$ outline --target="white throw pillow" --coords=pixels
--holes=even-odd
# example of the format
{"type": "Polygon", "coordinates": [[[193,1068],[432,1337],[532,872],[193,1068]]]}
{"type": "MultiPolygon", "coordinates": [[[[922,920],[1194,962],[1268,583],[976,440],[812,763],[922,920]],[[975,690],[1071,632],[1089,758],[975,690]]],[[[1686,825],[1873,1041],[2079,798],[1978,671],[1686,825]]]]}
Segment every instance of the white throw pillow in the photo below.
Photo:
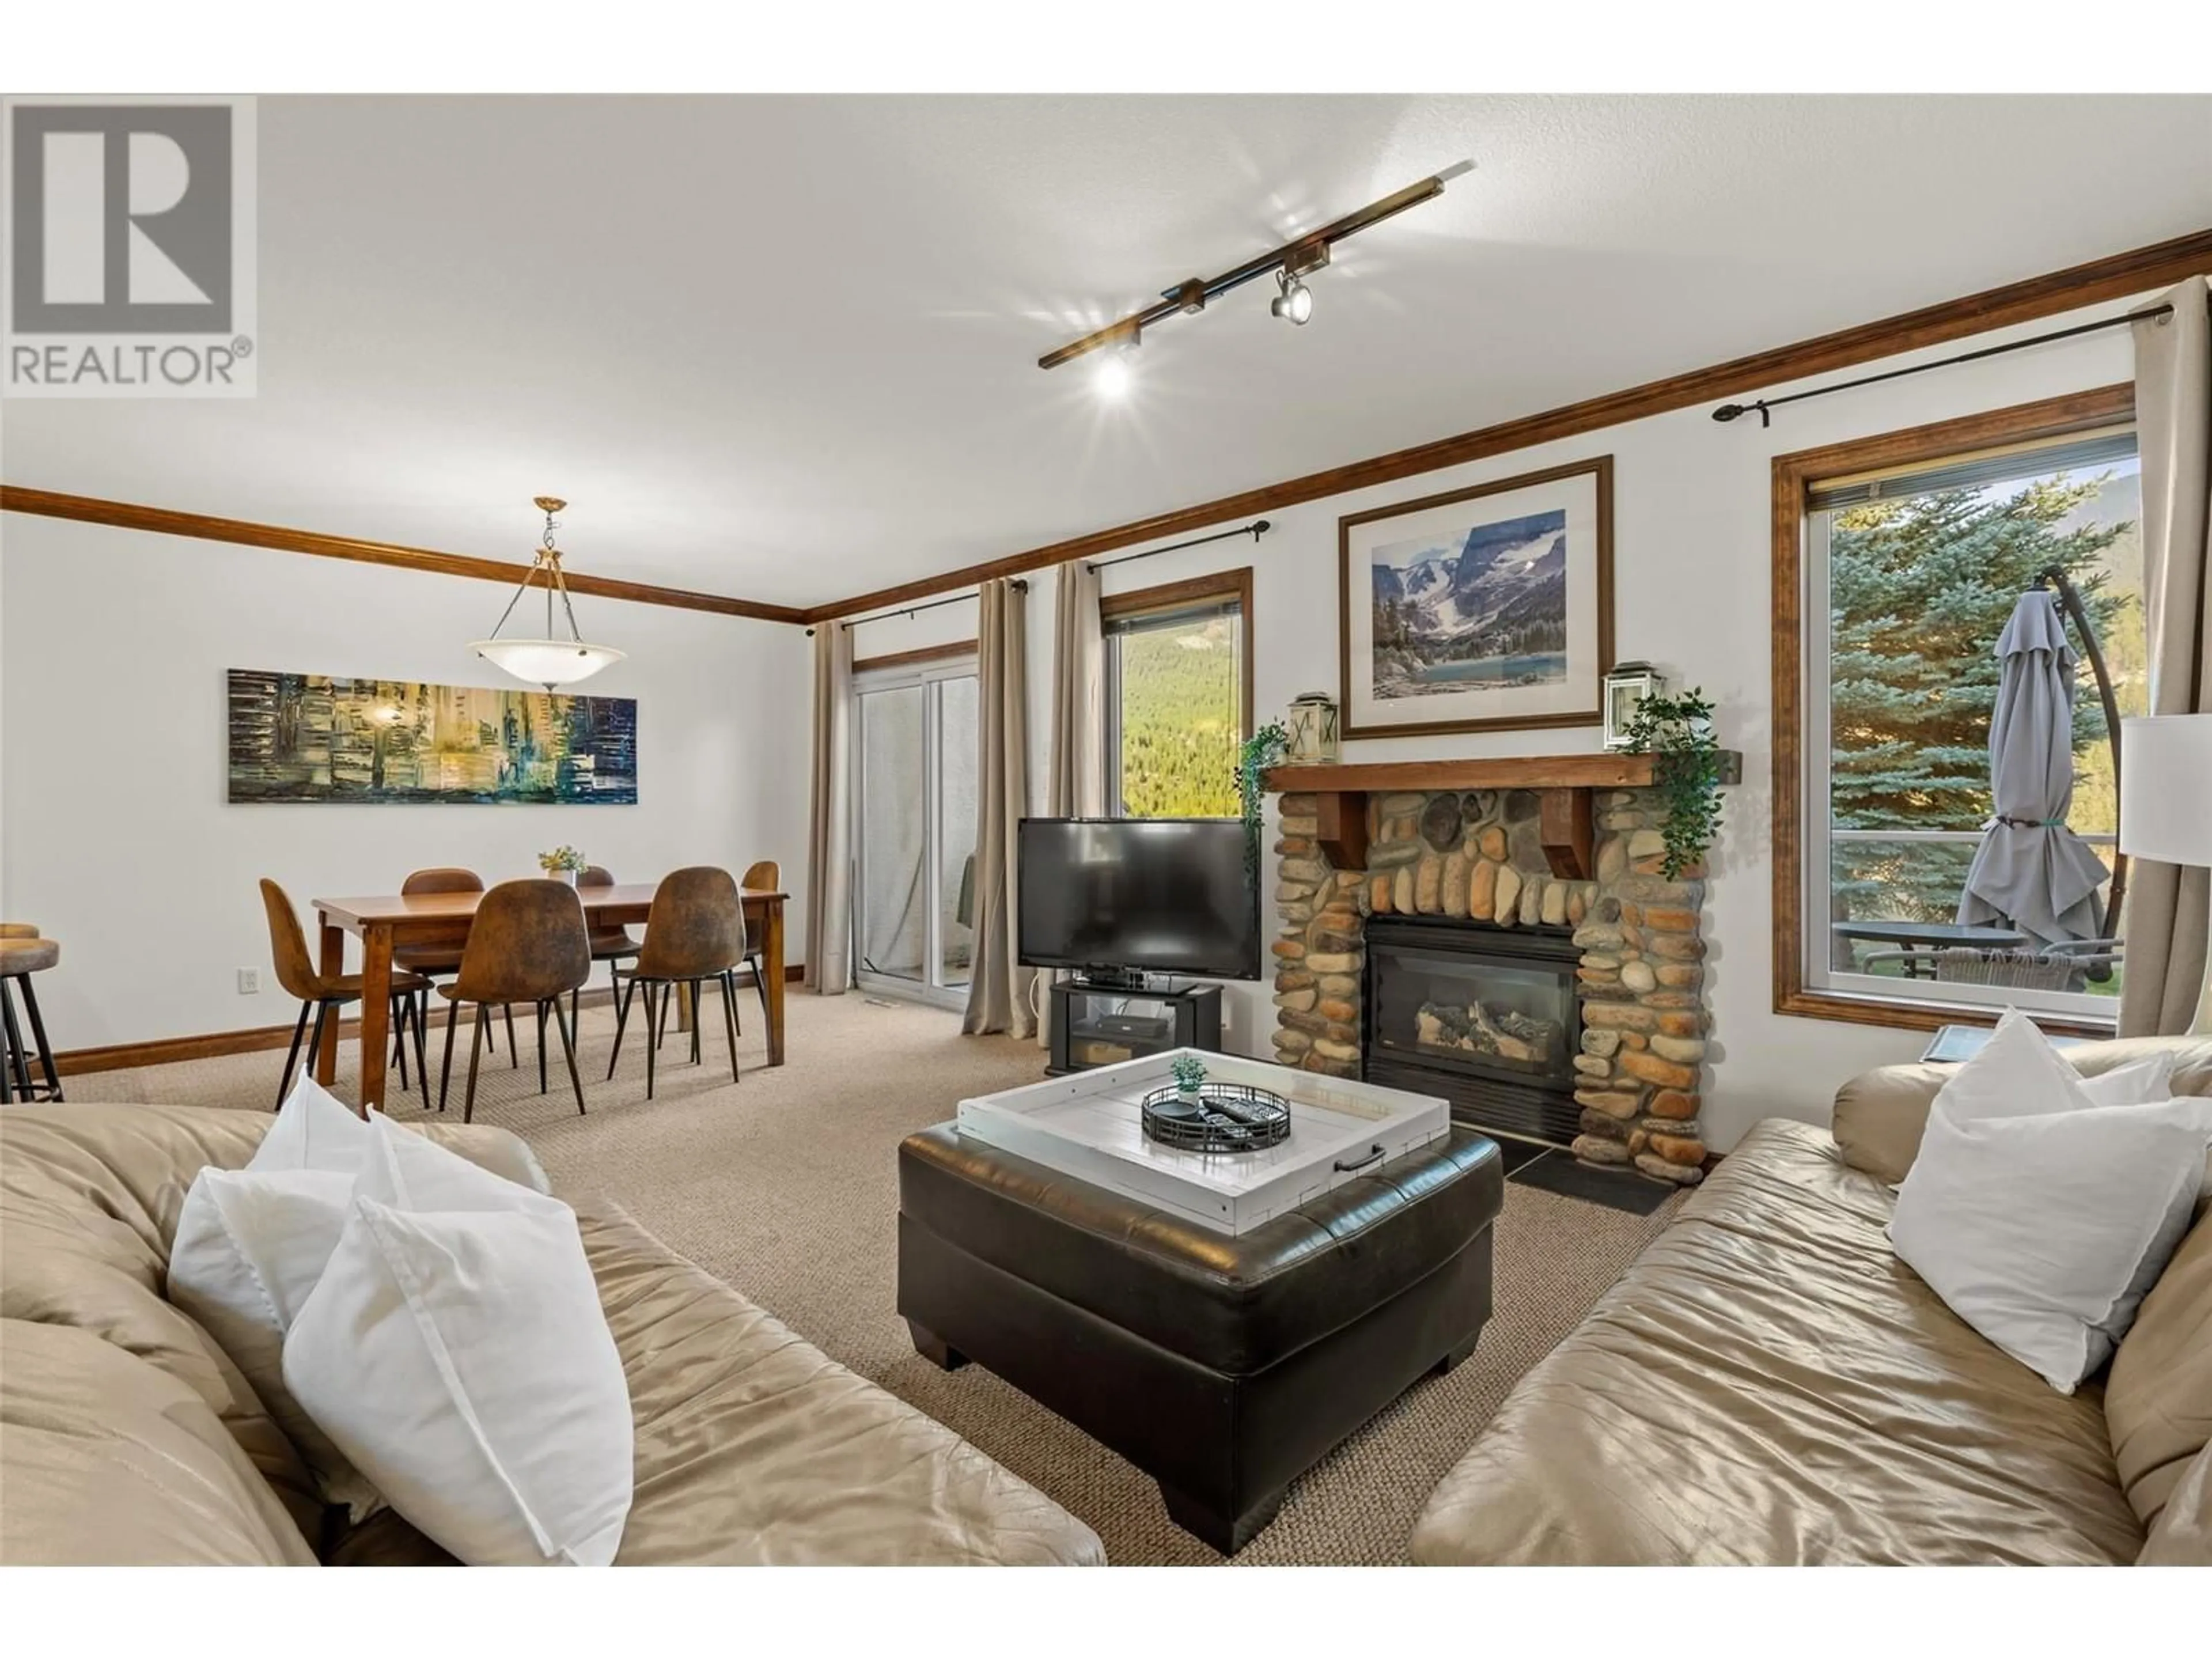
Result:
{"type": "Polygon", "coordinates": [[[350,1108],[334,1097],[303,1072],[246,1169],[253,1170],[306,1170],[356,1174],[369,1141],[369,1125],[350,1108]]]}
{"type": "Polygon", "coordinates": [[[201,1325],[240,1368],[266,1408],[307,1460],[329,1501],[344,1504],[357,1521],[374,1508],[376,1495],[294,1398],[283,1380],[283,1338],[318,1281],[343,1230],[356,1175],[370,1139],[369,1125],[304,1075],[288,1098],[253,1158],[240,1170],[202,1169],[185,1197],[171,1250],[167,1279],[168,1299],[201,1325]]]}
{"type": "MultiPolygon", "coordinates": [[[[1938,1095],[1918,1156],[1899,1192],[1889,1232],[1897,1255],[1978,1332],[2068,1395],[2106,1361],[2187,1227],[2212,1138],[2212,1098],[2193,1097],[2137,1104],[2101,1104],[2031,1024],[2009,1014],[1990,1044],[1938,1095]]],[[[2095,1080],[2107,1097],[2163,1084],[2136,1066],[2136,1078],[2117,1083],[2118,1073],[2095,1080]]]]}
{"type": "Polygon", "coordinates": [[[617,1550],[632,1498],[633,1426],[627,1387],[571,1210],[563,1203],[507,1182],[425,1141],[380,1122],[340,1238],[283,1346],[283,1376],[301,1405],[404,1517],[467,1565],[609,1564],[617,1550]]]}
{"type": "Polygon", "coordinates": [[[2107,1106],[2152,1103],[2169,1099],[2174,1055],[2166,1053],[2085,1079],[2033,1022],[2018,1010],[2007,1010],[1984,1046],[1944,1083],[1930,1110],[1945,1109],[1955,1119],[2005,1117],[2107,1106]]]}

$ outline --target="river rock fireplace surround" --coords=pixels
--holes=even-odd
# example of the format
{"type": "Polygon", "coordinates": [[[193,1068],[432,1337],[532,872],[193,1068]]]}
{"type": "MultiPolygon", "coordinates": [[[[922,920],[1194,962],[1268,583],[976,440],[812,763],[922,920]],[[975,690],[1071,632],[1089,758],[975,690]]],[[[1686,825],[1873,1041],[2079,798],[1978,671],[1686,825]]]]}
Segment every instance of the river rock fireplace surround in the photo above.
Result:
{"type": "Polygon", "coordinates": [[[1707,1035],[1702,865],[1667,878],[1650,757],[1609,754],[1533,759],[1279,767],[1269,778],[1279,798],[1273,1045],[1281,1063],[1444,1096],[1457,1119],[1495,1133],[1570,1148],[1581,1159],[1686,1186],[1699,1180],[1707,1153],[1698,1120],[1707,1035]]]}

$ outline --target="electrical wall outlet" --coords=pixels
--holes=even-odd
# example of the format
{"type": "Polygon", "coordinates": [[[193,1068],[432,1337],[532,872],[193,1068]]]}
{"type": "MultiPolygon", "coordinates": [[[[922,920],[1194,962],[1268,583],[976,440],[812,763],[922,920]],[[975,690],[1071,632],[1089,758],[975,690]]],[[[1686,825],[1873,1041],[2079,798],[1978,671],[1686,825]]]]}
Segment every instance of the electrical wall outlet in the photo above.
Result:
{"type": "Polygon", "coordinates": [[[237,991],[241,995],[258,994],[261,990],[261,974],[258,968],[244,967],[238,969],[236,974],[237,991]]]}

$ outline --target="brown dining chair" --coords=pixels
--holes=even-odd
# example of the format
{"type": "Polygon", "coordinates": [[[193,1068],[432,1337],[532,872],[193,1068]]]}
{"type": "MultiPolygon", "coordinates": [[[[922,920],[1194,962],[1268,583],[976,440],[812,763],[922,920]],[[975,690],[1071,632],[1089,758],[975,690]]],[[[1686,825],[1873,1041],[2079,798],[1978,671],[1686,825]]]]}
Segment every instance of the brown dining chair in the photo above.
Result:
{"type": "Polygon", "coordinates": [[[64,1097],[52,1046],[46,1031],[33,977],[59,964],[59,943],[42,937],[35,925],[0,922],[0,1100],[61,1102],[64,1097]],[[27,1047],[15,1010],[14,994],[20,990],[34,1048],[27,1047]],[[34,1051],[44,1081],[43,1089],[32,1083],[28,1061],[34,1051]]]}
{"type": "MultiPolygon", "coordinates": [[[[443,977],[459,971],[463,947],[448,942],[396,946],[393,952],[394,966],[426,976],[443,977]]],[[[485,884],[475,872],[462,867],[440,866],[411,872],[400,885],[402,896],[444,893],[482,893],[485,884]]],[[[512,1009],[503,1010],[511,1069],[519,1066],[519,1052],[515,1042],[512,1009]]],[[[427,1024],[429,1012],[427,989],[421,996],[422,1018],[427,1024]]],[[[395,1059],[404,1060],[395,1043],[395,1059]]]]}
{"type": "MultiPolygon", "coordinates": [[[[623,927],[607,924],[593,926],[589,930],[592,961],[613,963],[635,957],[640,945],[623,927]]],[[[611,887],[618,884],[611,872],[595,865],[586,866],[577,877],[578,890],[611,887]]],[[[580,1026],[580,992],[572,994],[570,1010],[572,1025],[580,1026]]],[[[543,1037],[541,1016],[541,1043],[543,1037]]]]}
{"type": "Polygon", "coordinates": [[[691,1059],[702,1062],[702,988],[708,980],[720,980],[728,1033],[733,1081],[739,1080],[734,970],[746,957],[746,932],[740,890],[727,872],[713,866],[694,866],[671,872],[657,887],[647,917],[645,937],[634,966],[626,974],[608,1077],[614,1075],[634,994],[641,986],[645,992],[647,1099],[653,1097],[657,1047],[678,986],[690,985],[692,994],[691,1059]]]}
{"type": "MultiPolygon", "coordinates": [[[[307,1068],[312,1071],[327,1023],[334,1011],[362,997],[363,975],[357,974],[322,975],[313,966],[304,933],[290,899],[276,882],[264,878],[260,883],[276,978],[283,989],[302,1004],[276,1093],[276,1108],[280,1109],[290,1089],[293,1065],[298,1058],[311,1007],[314,1012],[313,1037],[308,1047],[307,1068]]],[[[428,979],[394,968],[390,986],[395,1029],[404,1034],[412,1025],[418,1078],[427,1103],[428,1095],[423,1024],[415,1012],[416,996],[429,987],[428,979]]]]}
{"type": "MultiPolygon", "coordinates": [[[[580,1115],[586,1111],[569,1021],[562,1002],[589,976],[591,957],[584,914],[574,887],[564,882],[533,878],[504,882],[487,891],[478,905],[456,978],[438,990],[449,1001],[439,1099],[442,1112],[450,1081],[454,1024],[461,1003],[474,1004],[476,1008],[463,1121],[471,1121],[478,1063],[488,1030],[488,1010],[491,1006],[536,1005],[542,1024],[549,1008],[561,1037],[580,1115]]],[[[548,1089],[544,1047],[540,1043],[540,1094],[548,1089]]]]}
{"type": "MultiPolygon", "coordinates": [[[[778,891],[781,886],[780,864],[775,860],[756,861],[746,870],[739,884],[742,890],[761,891],[778,891]]],[[[760,944],[750,941],[746,958],[761,1004],[764,1021],[769,1018],[769,997],[760,944]]]]}

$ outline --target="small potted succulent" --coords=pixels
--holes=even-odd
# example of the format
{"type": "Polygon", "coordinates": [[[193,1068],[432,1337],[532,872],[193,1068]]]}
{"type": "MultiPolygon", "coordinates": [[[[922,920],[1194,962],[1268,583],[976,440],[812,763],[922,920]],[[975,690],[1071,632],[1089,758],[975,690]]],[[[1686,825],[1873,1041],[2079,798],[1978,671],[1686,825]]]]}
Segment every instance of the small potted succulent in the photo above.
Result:
{"type": "Polygon", "coordinates": [[[572,847],[564,845],[538,855],[538,862],[548,878],[575,885],[580,874],[586,866],[587,861],[584,855],[572,847]]]}
{"type": "Polygon", "coordinates": [[[1200,1091],[1207,1074],[1205,1062],[1194,1054],[1184,1054],[1175,1058],[1170,1063],[1170,1072],[1176,1084],[1179,1100],[1193,1107],[1200,1104],[1200,1091]]]}

